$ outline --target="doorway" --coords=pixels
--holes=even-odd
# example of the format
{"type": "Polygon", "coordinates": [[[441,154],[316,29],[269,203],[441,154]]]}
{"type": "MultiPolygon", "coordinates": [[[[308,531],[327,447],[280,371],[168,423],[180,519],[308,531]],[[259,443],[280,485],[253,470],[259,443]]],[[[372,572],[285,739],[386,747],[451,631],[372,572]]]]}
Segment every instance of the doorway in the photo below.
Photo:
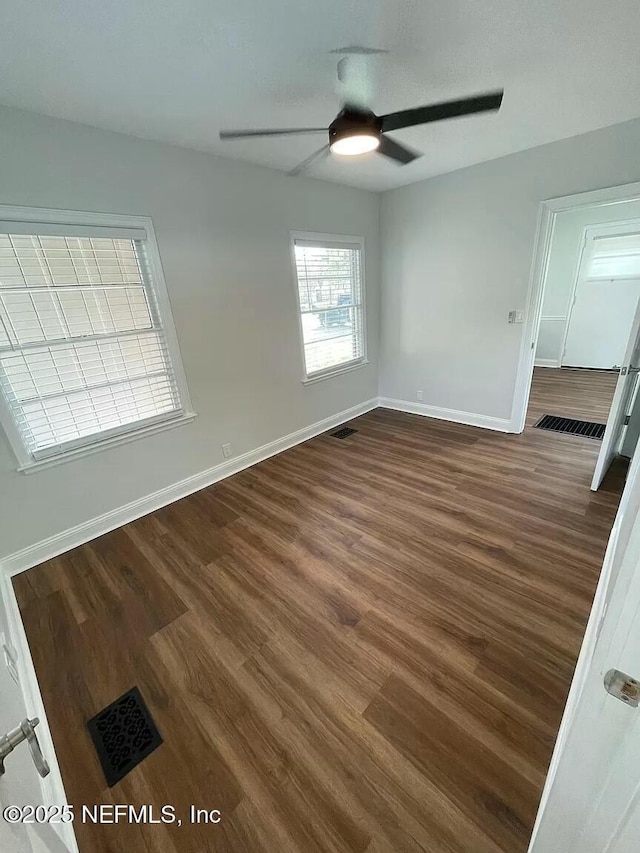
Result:
{"type": "Polygon", "coordinates": [[[575,434],[560,436],[560,441],[601,441],[591,488],[597,491],[611,463],[622,454],[632,456],[640,431],[640,402],[635,419],[631,417],[638,396],[636,389],[640,331],[640,184],[548,201],[542,204],[529,298],[528,326],[522,348],[513,418],[517,431],[544,426],[569,430],[575,434]]]}

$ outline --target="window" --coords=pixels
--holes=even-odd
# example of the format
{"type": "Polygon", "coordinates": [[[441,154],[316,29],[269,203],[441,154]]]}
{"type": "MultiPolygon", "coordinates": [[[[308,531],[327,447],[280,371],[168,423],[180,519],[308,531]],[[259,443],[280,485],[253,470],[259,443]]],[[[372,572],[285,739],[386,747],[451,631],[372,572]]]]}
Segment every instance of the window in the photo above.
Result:
{"type": "Polygon", "coordinates": [[[587,278],[594,279],[636,278],[640,276],[640,233],[606,237],[597,236],[592,239],[591,250],[588,266],[587,278]]]}
{"type": "MultiPolygon", "coordinates": [[[[3,422],[23,468],[137,431],[149,431],[164,423],[187,418],[188,400],[160,269],[148,219],[143,227],[118,227],[5,219],[0,222],[0,387],[4,401],[3,422]]],[[[37,211],[52,216],[54,211],[37,211]]]]}
{"type": "Polygon", "coordinates": [[[306,381],[327,377],[365,363],[364,292],[362,267],[363,243],[357,238],[306,239],[308,235],[294,235],[293,243],[306,381]]]}

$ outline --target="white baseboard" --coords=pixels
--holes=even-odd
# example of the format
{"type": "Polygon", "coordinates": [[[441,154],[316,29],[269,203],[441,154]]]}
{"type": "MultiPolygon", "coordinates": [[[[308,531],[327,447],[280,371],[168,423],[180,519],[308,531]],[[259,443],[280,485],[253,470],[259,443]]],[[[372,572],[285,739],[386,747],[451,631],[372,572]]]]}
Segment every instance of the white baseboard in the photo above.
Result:
{"type": "Polygon", "coordinates": [[[380,407],[447,421],[503,432],[512,432],[510,420],[456,410],[384,397],[379,397],[379,403],[380,407]]]}
{"type": "Polygon", "coordinates": [[[12,576],[81,545],[95,538],[236,473],[378,407],[378,398],[373,398],[308,426],[242,455],[192,476],[41,541],[0,559],[0,570],[6,575],[12,576]]]}
{"type": "Polygon", "coordinates": [[[534,366],[538,367],[555,368],[560,368],[561,366],[560,362],[556,359],[548,359],[536,358],[534,362],[534,366]]]}
{"type": "MultiPolygon", "coordinates": [[[[9,639],[18,652],[17,666],[27,714],[31,717],[37,716],[40,722],[37,728],[37,736],[44,755],[50,767],[50,775],[40,779],[42,794],[42,803],[46,806],[55,806],[60,807],[68,804],[59,766],[37,677],[22,620],[10,577],[0,574],[0,593],[8,619],[7,630],[9,639]]],[[[72,823],[51,824],[70,853],[79,853],[78,847],[72,823]]]]}

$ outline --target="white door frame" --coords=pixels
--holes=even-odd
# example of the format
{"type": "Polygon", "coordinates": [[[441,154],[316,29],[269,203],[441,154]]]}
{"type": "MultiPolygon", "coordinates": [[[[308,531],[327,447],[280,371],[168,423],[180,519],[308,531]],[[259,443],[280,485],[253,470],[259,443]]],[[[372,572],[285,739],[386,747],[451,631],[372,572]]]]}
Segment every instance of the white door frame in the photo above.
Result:
{"type": "Polygon", "coordinates": [[[557,217],[560,213],[578,209],[606,207],[631,201],[640,201],[640,182],[628,184],[541,201],[539,208],[526,308],[526,319],[522,337],[512,410],[510,431],[520,433],[524,430],[534,367],[535,351],[541,321],[544,291],[548,274],[551,247],[557,217]]]}
{"type": "MultiPolygon", "coordinates": [[[[577,295],[578,287],[581,282],[584,278],[584,270],[587,252],[586,251],[589,239],[589,226],[583,228],[582,233],[579,253],[569,297],[565,314],[565,319],[559,351],[557,357],[557,361],[558,367],[562,367],[573,310],[577,295]]],[[[541,305],[542,306],[544,302],[544,294],[546,290],[546,280],[543,285],[543,291],[541,305]]],[[[534,353],[537,346],[537,340],[534,349],[534,353]]]]}

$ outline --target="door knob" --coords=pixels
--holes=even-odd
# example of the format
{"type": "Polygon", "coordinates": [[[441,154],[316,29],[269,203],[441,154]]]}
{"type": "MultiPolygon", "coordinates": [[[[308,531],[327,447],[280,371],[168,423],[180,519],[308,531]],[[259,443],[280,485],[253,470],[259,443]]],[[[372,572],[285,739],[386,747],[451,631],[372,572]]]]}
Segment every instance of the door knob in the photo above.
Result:
{"type": "Polygon", "coordinates": [[[38,772],[42,777],[46,777],[50,772],[50,768],[42,753],[35,730],[40,721],[37,717],[30,720],[26,718],[14,729],[0,737],[0,776],[5,773],[4,763],[7,756],[21,743],[26,740],[29,746],[32,759],[38,772]]]}
{"type": "Polygon", "coordinates": [[[636,708],[640,705],[640,682],[632,677],[616,669],[611,669],[605,674],[604,681],[605,688],[609,694],[622,701],[631,707],[636,708]]]}

